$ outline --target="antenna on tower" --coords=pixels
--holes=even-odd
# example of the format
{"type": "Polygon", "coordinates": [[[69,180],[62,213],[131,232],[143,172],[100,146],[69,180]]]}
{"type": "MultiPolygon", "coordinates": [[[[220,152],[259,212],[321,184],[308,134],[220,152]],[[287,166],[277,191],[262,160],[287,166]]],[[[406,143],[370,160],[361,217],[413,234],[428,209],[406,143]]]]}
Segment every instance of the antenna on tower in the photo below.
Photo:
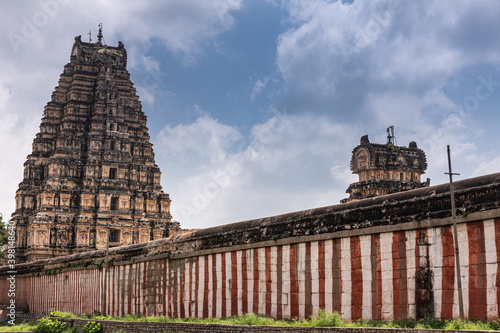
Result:
{"type": "Polygon", "coordinates": [[[89,37],[89,43],[93,42],[92,41],[91,35],[91,31],[90,29],[88,34],[87,34],[89,37]]]}
{"type": "Polygon", "coordinates": [[[387,128],[387,144],[389,144],[396,145],[396,138],[394,134],[394,126],[392,125],[387,128]]]}

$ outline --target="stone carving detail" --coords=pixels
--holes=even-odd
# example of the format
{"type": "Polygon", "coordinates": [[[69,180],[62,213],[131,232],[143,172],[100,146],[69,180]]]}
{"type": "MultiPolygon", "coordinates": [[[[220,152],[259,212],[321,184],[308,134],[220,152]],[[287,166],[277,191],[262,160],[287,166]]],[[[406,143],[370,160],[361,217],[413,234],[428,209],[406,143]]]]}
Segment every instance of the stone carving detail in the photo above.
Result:
{"type": "Polygon", "coordinates": [[[36,243],[33,245],[38,245],[47,246],[49,243],[49,234],[47,229],[42,227],[38,229],[36,229],[36,243]]]}
{"type": "Polygon", "coordinates": [[[351,171],[359,176],[359,181],[351,184],[346,192],[350,194],[348,198],[341,200],[342,203],[396,192],[419,188],[430,185],[430,179],[425,182],[421,182],[421,175],[424,174],[427,167],[426,157],[424,152],[418,148],[416,142],[410,142],[409,147],[399,146],[395,145],[392,140],[392,136],[388,137],[388,144],[371,144],[366,134],[360,139],[360,145],[354,148],[351,161],[351,171]]]}
{"type": "Polygon", "coordinates": [[[178,228],[178,223],[171,220],[169,195],[163,192],[160,182],[161,172],[156,164],[146,125],[146,118],[127,69],[127,53],[121,41],[116,47],[103,44],[101,34],[97,43],[84,43],[79,36],[75,38],[69,63],[65,66],[58,84],[45,108],[39,131],[33,142],[33,148],[24,165],[24,177],[16,193],[16,210],[12,216],[17,226],[18,234],[16,255],[19,261],[42,259],[55,255],[66,255],[77,251],[98,249],[106,247],[109,227],[120,232],[121,239],[113,244],[130,244],[149,240],[152,226],[168,235],[168,230],[178,228]]]}

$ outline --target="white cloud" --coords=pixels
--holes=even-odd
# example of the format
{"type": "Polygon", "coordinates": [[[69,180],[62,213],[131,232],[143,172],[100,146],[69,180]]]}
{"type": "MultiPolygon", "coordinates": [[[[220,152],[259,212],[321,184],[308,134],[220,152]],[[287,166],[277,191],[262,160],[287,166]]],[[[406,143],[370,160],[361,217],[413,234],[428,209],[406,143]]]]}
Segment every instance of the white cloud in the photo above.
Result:
{"type": "Polygon", "coordinates": [[[330,108],[330,112],[338,114],[346,111],[343,106],[350,105],[351,120],[362,110],[371,107],[365,101],[366,94],[392,91],[396,95],[409,92],[417,96],[443,88],[449,78],[465,67],[478,62],[499,62],[500,56],[493,53],[495,43],[485,44],[483,48],[484,54],[473,49],[466,49],[470,34],[484,36],[493,42],[498,40],[493,28],[482,23],[482,16],[471,17],[470,12],[489,13],[485,21],[493,23],[491,11],[500,14],[500,4],[490,2],[486,5],[462,1],[419,2],[413,3],[398,1],[379,0],[370,2],[356,1],[352,4],[326,1],[293,1],[284,3],[295,26],[280,36],[277,51],[277,64],[288,88],[290,105],[303,105],[295,102],[305,99],[316,108],[330,108]],[[462,41],[456,39],[455,30],[466,30],[465,23],[469,31],[462,41]]]}
{"type": "Polygon", "coordinates": [[[224,161],[227,156],[227,149],[242,138],[237,128],[222,124],[207,115],[204,115],[191,124],[187,125],[178,125],[174,127],[167,125],[158,135],[156,139],[156,150],[164,154],[169,158],[182,158],[188,155],[195,154],[195,159],[200,159],[209,163],[224,161]]]}
{"type": "Polygon", "coordinates": [[[263,89],[267,86],[269,79],[269,77],[265,77],[263,80],[257,79],[252,90],[250,97],[251,100],[253,101],[257,95],[261,93],[263,89]]]}
{"type": "Polygon", "coordinates": [[[163,182],[165,191],[172,194],[172,214],[185,227],[204,227],[336,203],[345,196],[345,190],[353,176],[349,177],[349,162],[351,149],[359,140],[357,133],[345,127],[336,124],[324,117],[318,118],[311,114],[293,115],[276,114],[268,120],[253,127],[249,136],[245,138],[237,129],[221,124],[207,115],[201,116],[194,123],[164,130],[155,141],[158,163],[164,171],[163,182]],[[231,149],[234,142],[238,142],[238,149],[231,149]],[[203,167],[195,164],[200,161],[203,167]]]}
{"type": "Polygon", "coordinates": [[[480,163],[478,167],[473,171],[472,176],[479,176],[493,173],[497,173],[500,172],[500,157],[499,157],[494,158],[494,159],[480,163]]]}

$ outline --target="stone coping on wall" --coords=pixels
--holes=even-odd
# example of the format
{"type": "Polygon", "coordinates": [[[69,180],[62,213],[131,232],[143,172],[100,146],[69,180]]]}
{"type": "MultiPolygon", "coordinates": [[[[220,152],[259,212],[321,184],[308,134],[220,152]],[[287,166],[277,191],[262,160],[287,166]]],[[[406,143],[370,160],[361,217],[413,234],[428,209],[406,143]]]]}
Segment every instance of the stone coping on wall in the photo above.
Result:
{"type": "MultiPolygon", "coordinates": [[[[138,333],[155,332],[180,332],[211,333],[226,333],[267,332],[271,333],[292,332],[325,333],[428,333],[453,333],[464,332],[459,330],[440,330],[418,329],[380,328],[373,328],[365,327],[361,328],[327,327],[290,327],[270,326],[248,325],[213,324],[207,323],[176,323],[154,322],[111,321],[107,321],[94,320],[101,323],[103,327],[103,333],[110,333],[121,329],[130,332],[138,333]]],[[[67,323],[71,327],[81,330],[84,326],[90,320],[86,319],[62,318],[53,318],[67,323]]],[[[500,331],[479,331],[467,330],[468,333],[500,332],[500,331]]]]}
{"type": "MultiPolygon", "coordinates": [[[[190,250],[200,250],[217,247],[225,247],[240,244],[254,243],[262,241],[304,236],[342,231],[349,231],[376,226],[393,225],[408,222],[448,218],[451,214],[451,203],[448,184],[439,185],[340,204],[247,221],[223,225],[218,227],[197,230],[191,233],[181,235],[173,239],[176,245],[180,248],[182,243],[190,243],[190,250]]],[[[454,182],[456,205],[459,214],[465,213],[470,214],[474,212],[500,208],[500,173],[482,176],[454,182]]]]}
{"type": "MultiPolygon", "coordinates": [[[[132,245],[113,248],[109,250],[110,258],[115,265],[161,258],[176,259],[213,253],[233,251],[243,249],[287,244],[401,230],[411,230],[451,224],[449,183],[351,202],[241,222],[184,233],[165,239],[132,245]]],[[[454,182],[457,213],[457,223],[496,218],[500,216],[500,173],[497,173],[454,182]]],[[[86,267],[90,265],[102,265],[106,254],[105,249],[15,265],[16,274],[42,273],[46,270],[56,268],[86,267]]],[[[7,275],[10,269],[3,266],[0,270],[0,276],[7,275]]]]}

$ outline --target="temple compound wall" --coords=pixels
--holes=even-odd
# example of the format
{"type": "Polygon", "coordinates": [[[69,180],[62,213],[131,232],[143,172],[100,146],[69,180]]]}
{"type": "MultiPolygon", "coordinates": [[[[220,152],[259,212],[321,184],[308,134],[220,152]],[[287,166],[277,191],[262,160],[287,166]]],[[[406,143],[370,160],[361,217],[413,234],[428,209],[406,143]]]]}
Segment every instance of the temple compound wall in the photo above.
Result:
{"type": "MultiPolygon", "coordinates": [[[[224,317],[252,312],[277,318],[306,318],[319,309],[340,312],[345,319],[379,319],[433,316],[440,319],[458,317],[458,298],[455,266],[449,185],[443,184],[325,207],[172,235],[168,238],[110,249],[109,262],[105,262],[105,250],[100,250],[22,264],[0,270],[0,304],[9,304],[7,277],[15,274],[17,309],[26,308],[34,312],[46,312],[52,309],[77,313],[90,313],[97,311],[116,316],[127,314],[162,315],[173,317],[224,317]]],[[[456,182],[457,222],[465,315],[469,318],[495,319],[499,317],[500,287],[500,173],[456,182]]]]}

